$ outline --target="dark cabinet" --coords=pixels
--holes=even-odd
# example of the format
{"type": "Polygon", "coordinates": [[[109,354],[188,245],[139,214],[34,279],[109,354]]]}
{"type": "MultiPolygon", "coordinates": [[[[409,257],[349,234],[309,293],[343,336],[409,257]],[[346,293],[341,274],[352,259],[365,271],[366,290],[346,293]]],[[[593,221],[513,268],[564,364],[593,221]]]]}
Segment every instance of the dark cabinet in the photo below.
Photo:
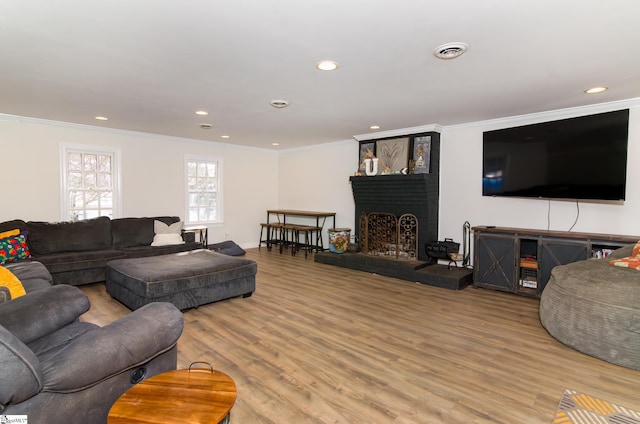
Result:
{"type": "Polygon", "coordinates": [[[589,233],[578,233],[497,227],[480,227],[472,227],[474,235],[474,287],[478,287],[504,291],[530,296],[539,297],[550,277],[552,269],[556,266],[596,257],[604,257],[613,250],[628,244],[632,244],[640,240],[640,236],[631,236],[589,233]]]}
{"type": "Polygon", "coordinates": [[[475,251],[476,252],[474,264],[474,281],[481,281],[483,287],[512,292],[515,290],[516,271],[514,266],[516,249],[516,240],[514,237],[496,234],[483,234],[483,236],[475,239],[476,246],[475,251]]]}
{"type": "Polygon", "coordinates": [[[558,265],[562,265],[590,258],[591,254],[588,241],[571,240],[560,238],[540,238],[538,242],[539,256],[539,281],[541,285],[540,290],[540,295],[551,275],[551,270],[558,265]]]}

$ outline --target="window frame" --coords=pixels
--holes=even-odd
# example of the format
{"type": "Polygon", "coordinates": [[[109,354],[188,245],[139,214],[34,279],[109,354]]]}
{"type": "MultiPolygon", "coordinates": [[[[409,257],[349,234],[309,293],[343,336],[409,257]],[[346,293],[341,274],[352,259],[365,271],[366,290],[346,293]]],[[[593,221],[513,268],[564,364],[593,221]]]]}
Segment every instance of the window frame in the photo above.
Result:
{"type": "Polygon", "coordinates": [[[185,226],[212,225],[220,225],[224,223],[223,208],[223,161],[221,157],[191,155],[185,155],[184,166],[184,177],[185,197],[184,218],[185,226]],[[195,162],[216,163],[216,204],[217,220],[196,221],[190,221],[190,208],[191,206],[189,200],[190,196],[189,183],[189,162],[195,162]]]}
{"type": "Polygon", "coordinates": [[[112,185],[112,205],[110,218],[117,218],[121,216],[122,204],[121,173],[120,149],[112,147],[78,144],[60,143],[60,192],[61,204],[60,204],[62,220],[72,220],[69,198],[68,177],[68,163],[67,158],[69,153],[95,154],[110,155],[112,159],[112,167],[111,171],[112,185]]]}

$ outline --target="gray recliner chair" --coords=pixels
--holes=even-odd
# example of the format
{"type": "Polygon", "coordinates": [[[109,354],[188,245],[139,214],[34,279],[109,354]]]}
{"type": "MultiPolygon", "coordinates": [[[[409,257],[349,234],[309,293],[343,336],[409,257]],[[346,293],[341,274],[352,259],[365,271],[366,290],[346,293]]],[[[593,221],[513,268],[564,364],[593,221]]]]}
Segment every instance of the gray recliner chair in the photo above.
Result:
{"type": "Polygon", "coordinates": [[[169,303],[151,303],[104,327],[78,320],[80,316],[90,308],[89,300],[79,288],[66,285],[57,285],[35,291],[6,303],[0,304],[0,415],[27,415],[29,423],[66,424],[78,424],[105,423],[109,409],[118,397],[137,382],[162,372],[177,368],[177,341],[183,331],[183,315],[175,306],[169,303]]]}

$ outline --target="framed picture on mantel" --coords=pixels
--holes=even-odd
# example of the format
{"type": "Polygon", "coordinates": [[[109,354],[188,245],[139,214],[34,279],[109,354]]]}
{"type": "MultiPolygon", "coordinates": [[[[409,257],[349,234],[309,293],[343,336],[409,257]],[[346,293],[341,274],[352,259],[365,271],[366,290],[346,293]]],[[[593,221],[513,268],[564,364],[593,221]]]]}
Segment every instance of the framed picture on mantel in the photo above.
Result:
{"type": "Polygon", "coordinates": [[[408,137],[402,137],[404,138],[381,139],[376,142],[376,153],[381,165],[387,168],[386,172],[391,173],[399,173],[408,166],[410,138],[408,137]]]}
{"type": "Polygon", "coordinates": [[[414,174],[422,174],[430,172],[431,141],[430,134],[425,136],[419,136],[414,138],[413,143],[413,152],[412,159],[415,164],[413,170],[414,174]]]}

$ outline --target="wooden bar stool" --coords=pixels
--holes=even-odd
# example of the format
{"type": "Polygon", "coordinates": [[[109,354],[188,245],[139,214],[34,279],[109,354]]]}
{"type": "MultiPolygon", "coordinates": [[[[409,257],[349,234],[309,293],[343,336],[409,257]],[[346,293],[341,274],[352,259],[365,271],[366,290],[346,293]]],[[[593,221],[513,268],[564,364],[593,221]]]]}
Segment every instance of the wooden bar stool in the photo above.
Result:
{"type": "Polygon", "coordinates": [[[314,232],[316,235],[316,240],[320,233],[321,229],[320,227],[317,227],[305,225],[294,225],[292,229],[294,237],[294,244],[292,248],[292,256],[299,250],[304,250],[305,254],[305,259],[307,259],[309,252],[313,251],[317,251],[317,241],[315,244],[313,241],[314,232]],[[301,235],[305,236],[304,237],[304,242],[301,242],[301,235]]]}
{"type": "Polygon", "coordinates": [[[260,223],[261,228],[259,244],[258,248],[260,249],[261,245],[264,243],[266,244],[268,251],[271,251],[272,245],[280,243],[280,234],[281,228],[283,224],[279,223],[260,223]],[[265,236],[265,229],[266,231],[266,239],[265,236]]]}
{"type": "Polygon", "coordinates": [[[279,250],[281,254],[285,248],[292,247],[291,253],[293,257],[295,254],[295,241],[297,234],[297,230],[295,229],[299,226],[292,224],[282,224],[280,231],[280,248],[279,250]]]}
{"type": "Polygon", "coordinates": [[[260,223],[261,228],[258,247],[260,251],[260,247],[264,242],[270,252],[271,249],[270,242],[271,238],[272,224],[270,223],[260,223]],[[265,229],[266,231],[266,239],[265,236],[265,229]]]}

